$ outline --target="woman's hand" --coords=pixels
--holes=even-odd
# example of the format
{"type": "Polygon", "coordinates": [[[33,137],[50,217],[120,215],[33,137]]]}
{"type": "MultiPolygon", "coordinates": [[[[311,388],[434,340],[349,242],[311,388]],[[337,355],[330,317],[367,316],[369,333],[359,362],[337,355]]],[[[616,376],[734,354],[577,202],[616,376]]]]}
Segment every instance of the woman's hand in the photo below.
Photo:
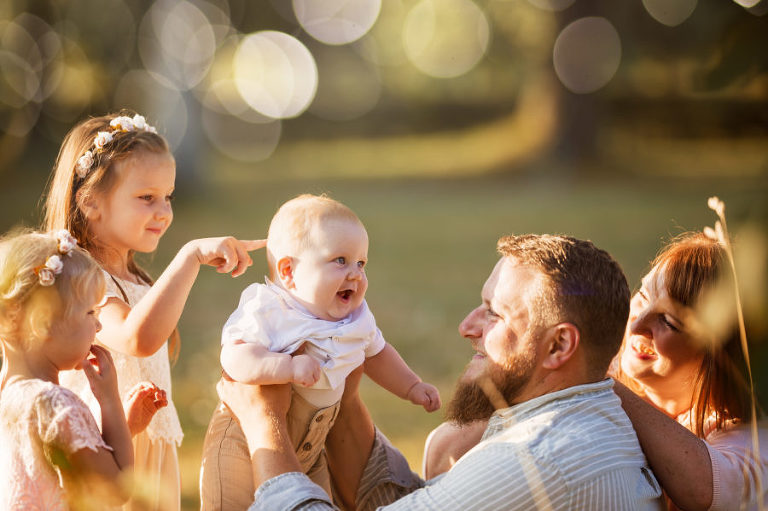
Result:
{"type": "Polygon", "coordinates": [[[199,264],[204,265],[215,266],[218,273],[231,273],[232,277],[236,277],[244,273],[248,267],[252,264],[252,260],[248,252],[266,247],[266,240],[239,240],[233,237],[219,237],[217,238],[206,238],[194,240],[186,244],[183,250],[187,250],[195,257],[199,264]]]}

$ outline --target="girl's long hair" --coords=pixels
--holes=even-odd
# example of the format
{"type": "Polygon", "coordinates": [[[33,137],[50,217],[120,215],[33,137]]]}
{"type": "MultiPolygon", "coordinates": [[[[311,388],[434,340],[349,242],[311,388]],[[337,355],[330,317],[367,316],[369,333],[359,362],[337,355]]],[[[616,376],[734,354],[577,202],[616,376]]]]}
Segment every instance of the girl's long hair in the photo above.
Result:
{"type": "MultiPolygon", "coordinates": [[[[110,121],[119,116],[133,117],[136,112],[124,110],[117,113],[86,119],[75,125],[65,137],[59,152],[48,187],[45,200],[43,229],[47,231],[66,229],[78,240],[79,245],[87,250],[98,260],[102,260],[104,253],[110,250],[108,246],[102,246],[91,230],[85,212],[85,206],[99,197],[106,197],[117,183],[118,178],[114,163],[145,153],[170,154],[169,146],[163,137],[153,132],[139,129],[125,132],[110,129],[110,121]],[[82,178],[77,175],[77,161],[89,150],[94,154],[94,162],[87,174],[82,178]],[[114,138],[101,151],[94,151],[94,140],[99,132],[111,132],[114,138]]],[[[153,280],[146,271],[136,263],[133,250],[128,252],[127,269],[140,280],[152,286],[153,280]]],[[[177,359],[180,347],[180,336],[175,328],[169,339],[169,352],[172,361],[177,359]]]]}

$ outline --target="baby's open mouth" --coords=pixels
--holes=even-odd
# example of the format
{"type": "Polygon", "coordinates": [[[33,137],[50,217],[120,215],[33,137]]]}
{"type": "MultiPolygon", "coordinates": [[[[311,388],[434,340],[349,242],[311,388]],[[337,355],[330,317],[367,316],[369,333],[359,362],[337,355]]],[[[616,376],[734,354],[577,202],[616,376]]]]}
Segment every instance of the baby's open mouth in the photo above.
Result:
{"type": "Polygon", "coordinates": [[[349,300],[353,292],[350,288],[346,290],[340,291],[336,294],[345,301],[349,300]]]}

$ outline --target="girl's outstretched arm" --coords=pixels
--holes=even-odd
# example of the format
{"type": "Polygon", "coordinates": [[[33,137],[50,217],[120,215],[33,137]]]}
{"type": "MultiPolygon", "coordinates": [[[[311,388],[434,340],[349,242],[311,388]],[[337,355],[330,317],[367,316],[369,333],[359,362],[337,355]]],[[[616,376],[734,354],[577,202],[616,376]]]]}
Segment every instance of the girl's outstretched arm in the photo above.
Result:
{"type": "Polygon", "coordinates": [[[377,354],[366,359],[364,363],[365,373],[376,383],[401,398],[422,406],[429,412],[435,411],[441,407],[441,402],[438,390],[433,385],[423,382],[408,366],[396,350],[387,342],[384,348],[377,354]]]}
{"type": "Polygon", "coordinates": [[[177,324],[190,291],[202,265],[215,266],[218,273],[230,273],[234,277],[241,275],[253,263],[248,252],[265,246],[266,240],[241,241],[231,237],[195,239],[184,245],[146,295],[132,308],[117,298],[110,298],[102,308],[99,318],[103,328],[97,336],[99,341],[114,350],[134,356],[145,357],[154,354],[170,336],[177,324]]]}

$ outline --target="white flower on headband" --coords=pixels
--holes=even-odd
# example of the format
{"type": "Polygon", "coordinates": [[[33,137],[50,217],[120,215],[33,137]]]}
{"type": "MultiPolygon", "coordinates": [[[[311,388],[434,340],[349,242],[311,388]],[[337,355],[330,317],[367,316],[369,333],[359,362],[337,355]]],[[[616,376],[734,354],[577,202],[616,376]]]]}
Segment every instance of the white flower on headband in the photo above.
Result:
{"type": "Polygon", "coordinates": [[[105,145],[113,140],[113,134],[110,132],[106,132],[102,131],[97,134],[94,140],[94,144],[95,148],[99,151],[103,149],[105,145]]]}
{"type": "Polygon", "coordinates": [[[110,121],[110,127],[117,131],[127,132],[134,131],[135,128],[133,120],[129,117],[125,116],[119,116],[110,121]]]}
{"type": "Polygon", "coordinates": [[[55,281],[55,275],[51,269],[44,267],[37,271],[38,276],[40,284],[45,287],[51,286],[55,281]]]}
{"type": "Polygon", "coordinates": [[[43,266],[36,269],[37,274],[41,285],[46,287],[52,285],[55,281],[55,276],[61,273],[63,269],[63,262],[58,254],[54,254],[48,258],[43,266]]]}
{"type": "Polygon", "coordinates": [[[34,269],[42,286],[51,286],[55,281],[55,277],[62,272],[64,263],[59,254],[67,255],[71,256],[71,251],[75,249],[77,245],[77,241],[66,229],[56,230],[55,237],[57,240],[57,253],[47,258],[44,264],[34,269]]]}
{"type": "Polygon", "coordinates": [[[56,237],[58,241],[58,251],[63,254],[71,256],[71,251],[76,247],[78,243],[76,239],[66,229],[62,229],[56,232],[56,237]]]}
{"type": "Polygon", "coordinates": [[[146,123],[145,117],[139,114],[135,114],[132,120],[132,121],[135,128],[139,130],[146,130],[148,126],[146,123]]]}
{"type": "MultiPolygon", "coordinates": [[[[145,118],[139,114],[135,114],[132,118],[127,116],[120,116],[113,118],[110,122],[109,127],[114,131],[99,131],[93,142],[94,151],[100,152],[108,144],[113,140],[115,133],[132,132],[141,130],[157,134],[157,130],[152,126],[146,123],[145,118]]],[[[76,174],[80,179],[84,179],[87,175],[94,163],[94,156],[93,151],[89,150],[78,159],[76,167],[76,174]]]]}
{"type": "Polygon", "coordinates": [[[79,178],[85,178],[93,164],[94,160],[93,153],[89,150],[81,156],[78,160],[76,167],[76,172],[79,178]]]}

